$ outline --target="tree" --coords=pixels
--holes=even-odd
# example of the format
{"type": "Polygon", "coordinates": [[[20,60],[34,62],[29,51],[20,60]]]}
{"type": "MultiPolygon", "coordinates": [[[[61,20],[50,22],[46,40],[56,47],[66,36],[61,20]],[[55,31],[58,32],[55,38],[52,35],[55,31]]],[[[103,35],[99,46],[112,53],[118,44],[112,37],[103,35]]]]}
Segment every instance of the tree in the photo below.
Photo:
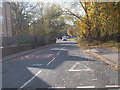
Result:
{"type": "Polygon", "coordinates": [[[57,37],[60,32],[64,27],[65,23],[63,18],[62,15],[62,9],[57,5],[53,4],[49,6],[45,9],[45,12],[43,18],[43,27],[46,32],[46,34],[52,36],[53,37],[57,37]]]}
{"type": "Polygon", "coordinates": [[[85,3],[80,2],[80,4],[85,13],[85,15],[81,16],[72,12],[69,9],[68,11],[69,13],[68,14],[76,17],[77,19],[74,23],[76,26],[77,36],[78,36],[80,40],[91,42],[95,40],[100,40],[104,41],[111,40],[118,40],[117,38],[119,37],[118,22],[120,21],[117,21],[119,16],[118,11],[118,7],[120,3],[118,2],[110,2],[112,3],[106,2],[107,3],[99,2],[83,2],[85,3]]]}
{"type": "Polygon", "coordinates": [[[21,36],[29,34],[29,29],[31,25],[32,27],[32,25],[35,21],[35,19],[37,19],[41,18],[41,14],[43,7],[42,5],[39,5],[43,3],[37,3],[23,2],[11,2],[11,6],[12,20],[13,34],[13,35],[17,36],[15,35],[20,36],[21,36]]]}

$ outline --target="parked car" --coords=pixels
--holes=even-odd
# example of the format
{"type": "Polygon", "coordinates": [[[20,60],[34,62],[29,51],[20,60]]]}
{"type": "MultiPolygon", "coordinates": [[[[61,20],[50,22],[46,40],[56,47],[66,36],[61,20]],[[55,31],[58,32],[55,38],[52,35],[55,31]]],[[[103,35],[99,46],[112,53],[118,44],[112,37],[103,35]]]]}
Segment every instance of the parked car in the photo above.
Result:
{"type": "Polygon", "coordinates": [[[62,36],[62,41],[67,41],[67,40],[66,36],[62,36]]]}
{"type": "Polygon", "coordinates": [[[62,41],[67,41],[67,39],[66,38],[62,38],[62,41]]]}

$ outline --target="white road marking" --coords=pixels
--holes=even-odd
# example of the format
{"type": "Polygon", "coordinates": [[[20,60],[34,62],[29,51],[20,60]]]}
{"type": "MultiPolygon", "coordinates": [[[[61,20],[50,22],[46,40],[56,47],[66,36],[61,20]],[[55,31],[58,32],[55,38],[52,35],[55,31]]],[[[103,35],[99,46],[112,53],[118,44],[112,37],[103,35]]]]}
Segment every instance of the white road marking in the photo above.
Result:
{"type": "MultiPolygon", "coordinates": [[[[57,57],[54,58],[50,61],[49,61],[47,65],[51,64],[55,59],[57,57]]],[[[60,53],[62,49],[63,51],[64,46],[57,54],[58,56],[60,53]]],[[[52,53],[51,55],[53,55],[52,53]]]]}
{"type": "Polygon", "coordinates": [[[34,64],[31,66],[41,66],[43,64],[34,64]]]}
{"type": "Polygon", "coordinates": [[[77,65],[78,64],[80,63],[76,62],[70,69],[70,70],[74,70],[74,69],[77,65]]]}
{"type": "Polygon", "coordinates": [[[57,57],[60,53],[60,50],[57,54],[57,57]]]}
{"type": "Polygon", "coordinates": [[[120,89],[120,85],[106,85],[106,87],[119,87],[120,89]]]}
{"type": "Polygon", "coordinates": [[[89,71],[93,72],[93,70],[84,65],[84,67],[87,69],[75,69],[75,67],[79,64],[81,63],[77,62],[67,71],[89,71]]]}
{"type": "Polygon", "coordinates": [[[94,70],[88,69],[76,69],[74,70],[67,70],[70,71],[91,71],[92,72],[94,70]]]}
{"type": "MultiPolygon", "coordinates": [[[[50,62],[49,61],[47,65],[51,64],[55,59],[57,57],[53,58],[50,62]]],[[[57,54],[58,56],[60,53],[62,49],[63,51],[64,46],[57,54]]],[[[52,53],[51,55],[53,55],[52,53]]]]}
{"type": "Polygon", "coordinates": [[[34,78],[40,74],[41,70],[39,71],[30,79],[20,87],[20,89],[23,88],[31,82],[34,78]]]}
{"type": "Polygon", "coordinates": [[[52,55],[50,54],[47,56],[50,57],[52,55]]]}
{"type": "Polygon", "coordinates": [[[50,88],[66,88],[64,87],[47,87],[50,88]]]}
{"type": "Polygon", "coordinates": [[[58,56],[65,46],[61,49],[60,50],[57,54],[57,56],[58,56]]]}
{"type": "Polygon", "coordinates": [[[47,58],[49,56],[45,55],[44,58],[47,58]]]}
{"type": "Polygon", "coordinates": [[[95,86],[77,86],[77,88],[95,88],[95,86]]]}
{"type": "Polygon", "coordinates": [[[29,59],[30,57],[29,56],[25,56],[25,58],[29,59]]]}
{"type": "Polygon", "coordinates": [[[47,65],[51,64],[55,59],[54,57],[50,62],[49,61],[47,65]]]}

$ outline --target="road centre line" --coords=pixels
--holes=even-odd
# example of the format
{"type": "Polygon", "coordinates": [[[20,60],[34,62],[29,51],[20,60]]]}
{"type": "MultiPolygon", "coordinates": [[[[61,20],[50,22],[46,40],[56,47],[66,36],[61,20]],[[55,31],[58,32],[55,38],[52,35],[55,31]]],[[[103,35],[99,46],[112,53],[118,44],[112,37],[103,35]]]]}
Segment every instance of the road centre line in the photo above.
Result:
{"type": "Polygon", "coordinates": [[[37,72],[34,76],[21,86],[18,90],[25,87],[27,85],[37,76],[41,73],[41,70],[37,72]]]}
{"type": "Polygon", "coordinates": [[[50,62],[49,61],[47,65],[51,64],[55,59],[54,57],[50,62]]]}
{"type": "Polygon", "coordinates": [[[60,53],[60,50],[57,54],[57,57],[60,53]]]}
{"type": "MultiPolygon", "coordinates": [[[[47,65],[51,64],[55,59],[56,57],[54,58],[50,61],[49,61],[47,65]]],[[[60,54],[61,50],[63,50],[64,46],[57,54],[57,56],[60,54]]]]}
{"type": "Polygon", "coordinates": [[[65,46],[61,49],[60,50],[57,54],[57,56],[58,56],[65,46]]]}
{"type": "MultiPolygon", "coordinates": [[[[25,87],[27,85],[37,76],[41,73],[41,70],[39,71],[30,79],[21,86],[18,90],[25,87]]],[[[51,64],[55,59],[54,57],[47,65],[51,64]]],[[[62,49],[63,50],[64,46],[58,53],[59,55],[62,49]]],[[[35,58],[37,58],[41,55],[39,55],[35,58]]],[[[59,86],[58,88],[60,88],[59,86]]],[[[51,54],[50,55],[51,57],[51,54]]],[[[57,87],[56,86],[56,88],[57,88],[57,87]]],[[[62,88],[63,88],[63,87],[62,86],[62,88]]]]}

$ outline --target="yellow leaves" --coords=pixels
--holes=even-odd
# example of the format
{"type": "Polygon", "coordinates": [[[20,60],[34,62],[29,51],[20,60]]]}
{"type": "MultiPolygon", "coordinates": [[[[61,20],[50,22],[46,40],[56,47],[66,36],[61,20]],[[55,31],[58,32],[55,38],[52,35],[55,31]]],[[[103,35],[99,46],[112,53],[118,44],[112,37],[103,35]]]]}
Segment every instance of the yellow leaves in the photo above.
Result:
{"type": "Polygon", "coordinates": [[[88,11],[88,15],[91,17],[94,13],[95,10],[93,8],[89,10],[88,11]]]}
{"type": "Polygon", "coordinates": [[[104,13],[101,13],[100,15],[101,17],[104,16],[104,13]]]}
{"type": "Polygon", "coordinates": [[[83,4],[85,8],[87,11],[86,16],[85,14],[82,18],[82,20],[84,20],[83,22],[79,20],[78,19],[75,23],[77,31],[77,32],[79,35],[79,37],[83,37],[86,36],[84,37],[88,36],[89,32],[89,26],[91,30],[90,34],[91,33],[92,33],[92,37],[98,39],[98,38],[103,39],[105,38],[110,39],[106,37],[108,37],[108,36],[113,38],[117,36],[118,34],[118,30],[117,26],[118,28],[117,23],[119,22],[118,18],[119,14],[118,16],[118,10],[117,6],[118,8],[117,4],[113,3],[114,2],[108,3],[109,2],[105,3],[101,2],[100,3],[98,2],[94,3],[96,2],[92,3],[86,2],[83,4]],[[90,21],[90,25],[89,23],[88,21],[90,21]],[[84,22],[88,22],[87,24],[84,22]],[[117,35],[115,36],[113,37],[113,35],[117,35]]]}
{"type": "Polygon", "coordinates": [[[102,7],[98,8],[98,10],[100,11],[104,8],[102,7]]]}
{"type": "Polygon", "coordinates": [[[87,25],[85,23],[78,20],[75,22],[76,28],[78,33],[82,35],[83,34],[87,32],[87,25]]]}
{"type": "Polygon", "coordinates": [[[91,2],[90,4],[90,2],[86,2],[87,9],[89,7],[90,7],[91,2]]]}

